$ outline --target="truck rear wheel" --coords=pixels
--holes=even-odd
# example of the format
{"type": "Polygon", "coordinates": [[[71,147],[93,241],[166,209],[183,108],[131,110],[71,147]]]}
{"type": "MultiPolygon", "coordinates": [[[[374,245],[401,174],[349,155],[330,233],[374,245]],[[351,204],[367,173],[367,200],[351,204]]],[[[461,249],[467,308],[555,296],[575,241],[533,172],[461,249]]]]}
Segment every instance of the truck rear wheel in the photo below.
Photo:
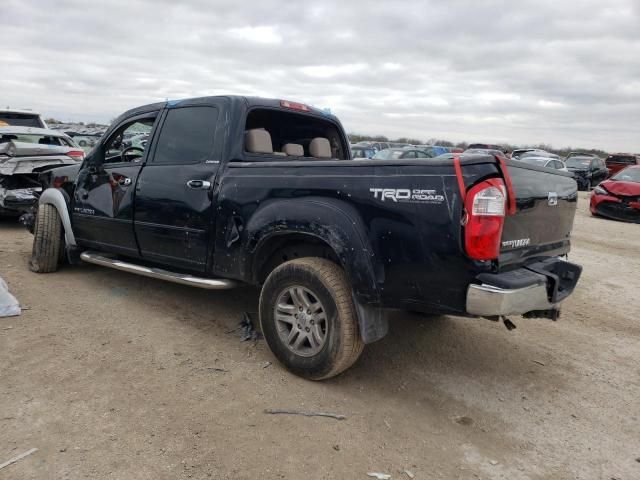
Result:
{"type": "Polygon", "coordinates": [[[59,214],[57,210],[53,205],[47,204],[41,204],[38,209],[34,232],[34,239],[31,260],[30,258],[29,267],[31,271],[39,273],[48,273],[56,271],[61,261],[61,252],[64,248],[63,231],[59,214]]]}
{"type": "Polygon", "coordinates": [[[326,379],[337,375],[350,367],[362,353],[364,345],[359,333],[358,323],[349,283],[343,270],[333,262],[322,258],[308,257],[286,262],[273,270],[265,282],[260,295],[260,324],[267,343],[272,352],[285,367],[297,375],[314,380],[326,379]]]}

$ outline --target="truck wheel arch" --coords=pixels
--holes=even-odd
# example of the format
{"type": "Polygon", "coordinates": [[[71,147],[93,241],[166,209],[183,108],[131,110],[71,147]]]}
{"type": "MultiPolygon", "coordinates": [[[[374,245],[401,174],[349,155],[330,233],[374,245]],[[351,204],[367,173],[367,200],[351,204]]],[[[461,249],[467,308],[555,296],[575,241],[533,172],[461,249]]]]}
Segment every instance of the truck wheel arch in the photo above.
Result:
{"type": "Polygon", "coordinates": [[[364,224],[351,206],[343,202],[320,199],[305,199],[292,202],[276,200],[264,205],[250,220],[247,225],[248,242],[251,255],[249,265],[253,282],[258,284],[262,283],[270,272],[282,263],[296,258],[311,257],[321,257],[332,261],[343,268],[351,285],[362,338],[365,343],[370,343],[383,337],[388,332],[388,323],[382,309],[377,307],[379,303],[379,293],[376,281],[375,268],[370,256],[371,249],[363,236],[364,224]],[[286,218],[286,222],[278,218],[286,218]]]}
{"type": "Polygon", "coordinates": [[[60,217],[65,237],[65,242],[67,246],[76,246],[75,236],[72,229],[69,211],[69,199],[66,193],[59,189],[55,188],[47,188],[41,195],[39,199],[39,204],[49,204],[55,207],[60,217]]]}

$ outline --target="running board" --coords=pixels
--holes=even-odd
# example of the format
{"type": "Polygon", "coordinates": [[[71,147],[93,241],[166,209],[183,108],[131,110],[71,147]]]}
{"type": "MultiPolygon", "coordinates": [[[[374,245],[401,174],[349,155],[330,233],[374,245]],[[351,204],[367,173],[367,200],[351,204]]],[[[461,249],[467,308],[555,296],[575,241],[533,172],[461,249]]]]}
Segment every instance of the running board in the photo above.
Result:
{"type": "Polygon", "coordinates": [[[85,251],[79,256],[83,261],[94,264],[107,267],[148,277],[185,285],[206,289],[229,289],[238,286],[237,282],[226,279],[213,279],[201,277],[197,277],[187,274],[172,272],[157,268],[152,268],[130,263],[95,252],[89,251],[85,251]]]}

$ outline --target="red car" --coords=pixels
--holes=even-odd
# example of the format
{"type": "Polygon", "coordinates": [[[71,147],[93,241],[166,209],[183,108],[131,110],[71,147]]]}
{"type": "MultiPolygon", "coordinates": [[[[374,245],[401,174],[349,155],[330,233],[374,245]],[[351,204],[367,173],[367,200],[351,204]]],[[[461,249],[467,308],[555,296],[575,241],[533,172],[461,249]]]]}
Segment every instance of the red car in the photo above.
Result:
{"type": "Polygon", "coordinates": [[[615,174],[609,179],[596,186],[593,191],[590,202],[591,214],[629,222],[640,223],[640,165],[626,167],[615,174]]]}
{"type": "Polygon", "coordinates": [[[609,176],[611,176],[630,165],[640,165],[640,156],[632,154],[618,153],[607,156],[605,162],[608,170],[609,176]]]}

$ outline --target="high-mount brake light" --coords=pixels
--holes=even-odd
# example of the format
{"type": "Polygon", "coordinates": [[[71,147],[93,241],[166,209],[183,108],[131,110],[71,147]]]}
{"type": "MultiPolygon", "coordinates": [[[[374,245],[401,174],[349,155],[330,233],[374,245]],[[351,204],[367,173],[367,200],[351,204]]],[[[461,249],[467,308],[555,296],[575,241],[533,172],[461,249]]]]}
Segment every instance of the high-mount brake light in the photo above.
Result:
{"type": "Polygon", "coordinates": [[[465,247],[467,255],[476,260],[488,261],[498,258],[506,208],[507,194],[505,185],[502,179],[492,178],[472,187],[467,193],[465,200],[465,206],[467,217],[464,234],[465,238],[465,247]]]}
{"type": "Polygon", "coordinates": [[[77,160],[83,160],[85,155],[83,150],[72,150],[68,152],[67,151],[66,155],[73,158],[77,160]]]}
{"type": "Polygon", "coordinates": [[[280,101],[280,106],[284,108],[301,111],[308,112],[310,111],[310,108],[306,105],[301,103],[282,100],[280,101]]]}

